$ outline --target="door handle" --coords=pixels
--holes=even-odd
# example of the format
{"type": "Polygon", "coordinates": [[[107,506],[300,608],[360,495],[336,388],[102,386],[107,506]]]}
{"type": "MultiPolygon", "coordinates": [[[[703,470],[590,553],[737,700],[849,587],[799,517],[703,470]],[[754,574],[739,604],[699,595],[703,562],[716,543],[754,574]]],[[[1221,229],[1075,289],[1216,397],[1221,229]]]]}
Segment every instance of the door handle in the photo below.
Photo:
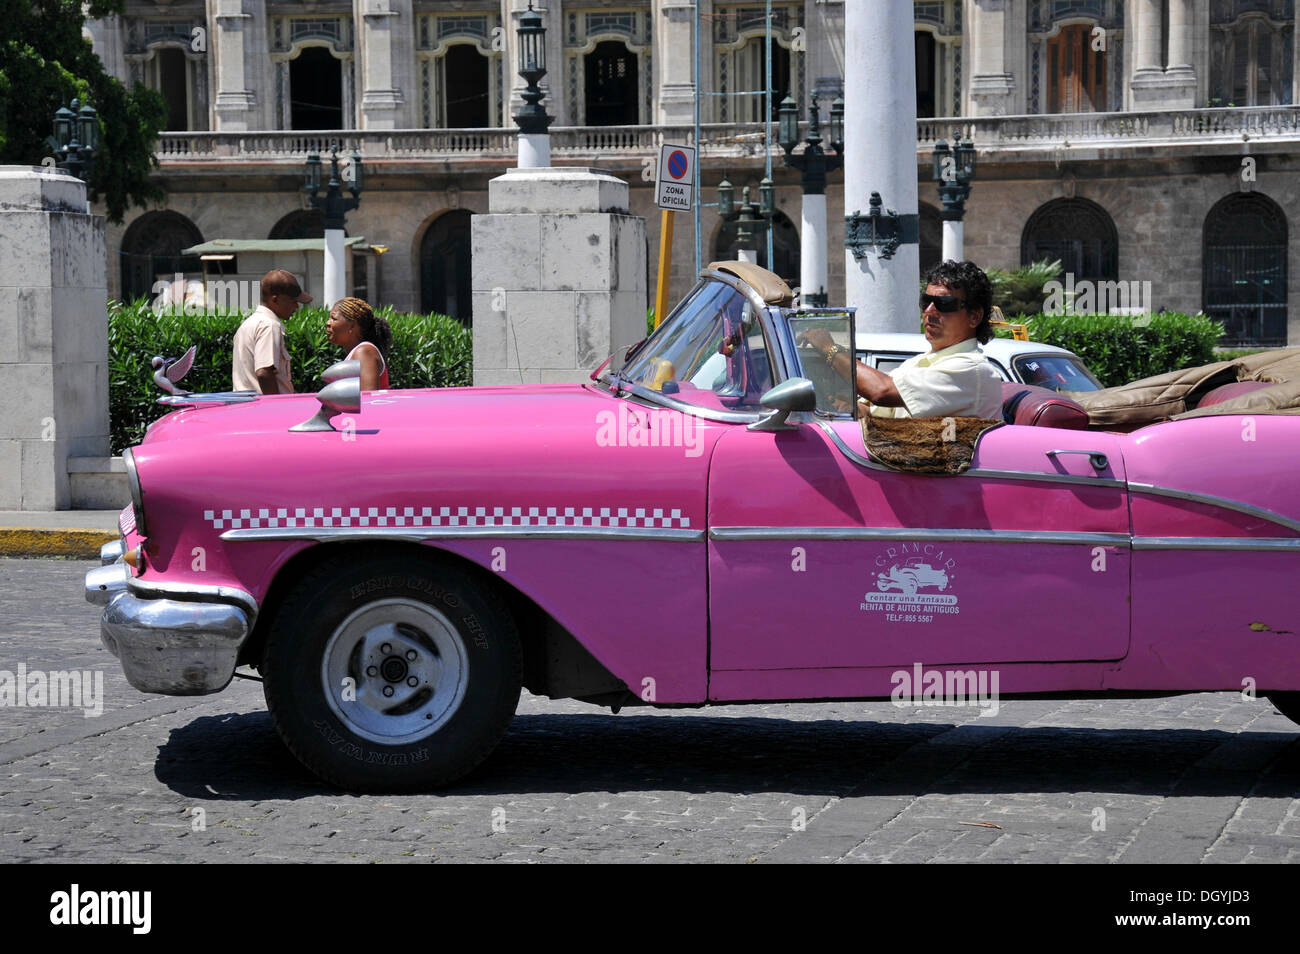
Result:
{"type": "Polygon", "coordinates": [[[1044,453],[1050,457],[1067,454],[1082,454],[1088,456],[1091,466],[1098,472],[1105,471],[1109,466],[1107,454],[1090,450],[1076,449],[1051,449],[1044,453]]]}

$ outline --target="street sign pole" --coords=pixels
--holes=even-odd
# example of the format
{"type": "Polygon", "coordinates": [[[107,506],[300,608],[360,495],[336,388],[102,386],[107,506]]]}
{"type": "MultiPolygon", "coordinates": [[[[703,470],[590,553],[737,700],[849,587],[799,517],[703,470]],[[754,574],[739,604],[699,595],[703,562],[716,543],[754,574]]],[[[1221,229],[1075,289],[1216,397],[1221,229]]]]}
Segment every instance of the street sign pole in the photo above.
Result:
{"type": "Polygon", "coordinates": [[[667,314],[675,211],[693,211],[695,207],[695,169],[696,153],[694,147],[662,144],[657,169],[656,203],[661,209],[659,263],[654,314],[656,329],[667,314]]]}
{"type": "Polygon", "coordinates": [[[669,209],[661,209],[659,261],[654,323],[656,328],[661,324],[666,315],[670,275],[675,213],[669,209]]]}

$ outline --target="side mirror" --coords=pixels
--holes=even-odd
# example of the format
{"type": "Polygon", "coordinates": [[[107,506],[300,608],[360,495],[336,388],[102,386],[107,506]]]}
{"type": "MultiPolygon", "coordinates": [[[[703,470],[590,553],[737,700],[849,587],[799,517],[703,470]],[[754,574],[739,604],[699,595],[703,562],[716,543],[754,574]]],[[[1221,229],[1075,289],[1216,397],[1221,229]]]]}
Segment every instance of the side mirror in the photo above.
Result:
{"type": "MultiPolygon", "coordinates": [[[[330,422],[333,417],[341,413],[359,413],[361,401],[360,377],[345,377],[328,384],[315,395],[322,406],[312,418],[288,429],[291,431],[331,431],[336,430],[330,422]]],[[[340,362],[336,367],[347,364],[359,364],[359,362],[340,362]]]]}
{"type": "Polygon", "coordinates": [[[816,408],[817,398],[813,383],[808,378],[796,377],[788,380],[767,391],[761,399],[761,404],[774,412],[747,426],[748,431],[773,432],[797,429],[793,425],[788,424],[786,419],[791,412],[803,412],[812,411],[816,408]]]}

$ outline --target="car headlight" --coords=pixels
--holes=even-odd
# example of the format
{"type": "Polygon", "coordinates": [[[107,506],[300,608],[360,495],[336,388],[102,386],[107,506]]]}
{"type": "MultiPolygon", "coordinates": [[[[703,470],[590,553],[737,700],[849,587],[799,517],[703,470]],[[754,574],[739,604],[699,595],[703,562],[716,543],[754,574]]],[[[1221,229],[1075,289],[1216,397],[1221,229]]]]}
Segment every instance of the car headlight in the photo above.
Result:
{"type": "Polygon", "coordinates": [[[133,455],[133,448],[127,448],[122,455],[126,469],[137,532],[142,536],[148,536],[148,532],[143,502],[143,493],[133,455]]]}

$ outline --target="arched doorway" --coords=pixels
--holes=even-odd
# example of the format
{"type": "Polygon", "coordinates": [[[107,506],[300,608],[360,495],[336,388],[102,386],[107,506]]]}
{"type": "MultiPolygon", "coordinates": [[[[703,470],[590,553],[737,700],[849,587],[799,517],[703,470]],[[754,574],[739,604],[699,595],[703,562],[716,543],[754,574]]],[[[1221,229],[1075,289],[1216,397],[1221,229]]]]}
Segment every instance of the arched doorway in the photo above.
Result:
{"type": "Polygon", "coordinates": [[[1203,229],[1203,311],[1225,324],[1224,344],[1271,347],[1285,345],[1287,333],[1287,267],[1288,228],[1284,212],[1274,201],[1259,193],[1239,193],[1221,199],[1208,213],[1203,229]]]}
{"type": "MultiPolygon", "coordinates": [[[[767,263],[767,241],[765,232],[761,229],[755,232],[753,243],[756,247],[758,264],[774,272],[782,278],[793,288],[798,287],[800,282],[800,244],[798,230],[791,220],[778,210],[772,219],[775,268],[767,263]]],[[[737,226],[735,222],[724,222],[716,235],[714,246],[716,261],[733,261],[738,259],[741,246],[737,238],[737,226]]]]}
{"type": "Polygon", "coordinates": [[[134,221],[125,232],[121,245],[121,299],[128,302],[141,297],[151,297],[154,282],[161,278],[171,281],[175,274],[197,274],[203,265],[197,256],[183,256],[182,249],[203,243],[202,235],[194,223],[179,213],[169,210],[146,213],[134,221]]]}
{"type": "Polygon", "coordinates": [[[450,210],[439,216],[425,232],[420,245],[421,310],[426,313],[436,312],[452,316],[468,325],[472,325],[471,257],[471,213],[466,210],[450,210]]]}
{"type": "Polygon", "coordinates": [[[919,229],[920,271],[923,276],[930,268],[942,261],[942,238],[943,224],[940,210],[922,201],[919,205],[919,229]]]}
{"type": "Polygon", "coordinates": [[[289,63],[290,117],[290,128],[294,130],[335,130],[343,128],[342,88],[342,64],[324,47],[307,47],[289,63]]]}
{"type": "Polygon", "coordinates": [[[586,126],[635,125],[639,123],[638,98],[639,94],[637,57],[622,41],[609,40],[598,43],[593,51],[584,58],[586,126]]]}
{"type": "Polygon", "coordinates": [[[1030,216],[1022,234],[1021,264],[1026,265],[1042,260],[1060,260],[1064,276],[1072,273],[1076,281],[1118,280],[1118,238],[1114,222],[1104,208],[1094,202],[1081,198],[1063,199],[1051,200],[1040,207],[1030,216]]]}
{"type": "Polygon", "coordinates": [[[323,212],[317,209],[291,211],[277,221],[268,234],[268,240],[296,239],[321,239],[324,234],[324,219],[323,212]]]}

